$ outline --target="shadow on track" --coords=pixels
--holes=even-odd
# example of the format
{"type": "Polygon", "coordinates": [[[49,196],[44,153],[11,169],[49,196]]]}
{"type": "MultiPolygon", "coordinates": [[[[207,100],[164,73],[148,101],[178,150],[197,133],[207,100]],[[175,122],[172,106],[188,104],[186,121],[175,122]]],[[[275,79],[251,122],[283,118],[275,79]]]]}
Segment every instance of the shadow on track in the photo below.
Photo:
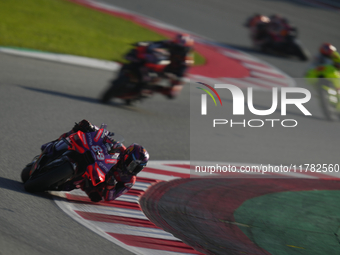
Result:
{"type": "Polygon", "coordinates": [[[88,97],[84,96],[79,96],[55,91],[37,88],[35,88],[19,85],[14,85],[28,90],[29,90],[41,93],[49,94],[50,95],[62,97],[86,102],[101,105],[107,105],[117,107],[125,110],[132,111],[139,111],[135,108],[133,108],[125,105],[121,103],[110,102],[107,104],[103,104],[99,99],[95,98],[88,97]]]}
{"type": "Polygon", "coordinates": [[[249,53],[256,53],[265,55],[270,56],[272,56],[271,55],[260,51],[252,47],[241,45],[231,44],[223,42],[219,42],[218,44],[223,47],[228,48],[230,48],[242,51],[249,53]]]}
{"type": "MultiPolygon", "coordinates": [[[[50,200],[54,198],[58,198],[60,200],[66,201],[70,200],[75,202],[84,203],[90,203],[88,204],[94,203],[87,199],[67,199],[62,196],[56,191],[55,193],[41,192],[33,192],[35,193],[27,192],[24,188],[23,182],[19,181],[13,180],[6,178],[0,176],[0,190],[5,189],[21,193],[26,194],[37,197],[48,199],[50,200]]],[[[0,206],[0,210],[8,210],[10,209],[2,208],[0,206]]]]}
{"type": "Polygon", "coordinates": [[[282,54],[266,52],[261,51],[256,49],[252,47],[241,45],[232,44],[220,42],[219,45],[223,47],[230,48],[238,50],[245,52],[249,54],[256,54],[264,56],[282,59],[296,61],[296,62],[300,62],[302,61],[297,58],[292,56],[289,56],[282,54]]]}
{"type": "Polygon", "coordinates": [[[40,197],[47,199],[51,199],[51,195],[47,193],[44,192],[30,193],[26,191],[25,192],[24,186],[22,182],[5,178],[0,176],[0,189],[6,189],[21,193],[28,194],[35,196],[40,197]]]}

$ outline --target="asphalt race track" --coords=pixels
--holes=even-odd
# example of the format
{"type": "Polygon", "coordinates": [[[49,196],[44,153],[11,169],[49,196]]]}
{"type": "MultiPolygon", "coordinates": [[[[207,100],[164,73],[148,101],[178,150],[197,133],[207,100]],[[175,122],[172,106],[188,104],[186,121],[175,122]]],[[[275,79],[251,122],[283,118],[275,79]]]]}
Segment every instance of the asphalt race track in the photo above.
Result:
{"type": "MultiPolygon", "coordinates": [[[[113,74],[107,71],[61,64],[15,56],[0,53],[0,165],[0,254],[131,254],[92,232],[65,215],[48,195],[33,195],[25,192],[20,181],[20,171],[39,151],[39,146],[48,141],[55,139],[62,133],[72,128],[74,122],[86,118],[98,126],[104,121],[111,130],[123,135],[127,145],[133,142],[140,143],[148,149],[152,160],[190,160],[189,90],[187,86],[179,97],[173,101],[157,96],[131,107],[124,106],[119,101],[108,105],[99,104],[97,100],[113,74]]],[[[339,13],[315,8],[291,1],[250,0],[246,1],[200,0],[174,1],[156,0],[134,1],[106,0],[106,2],[144,14],[208,37],[223,43],[230,44],[274,65],[293,77],[301,78],[308,63],[285,59],[256,53],[251,49],[246,30],[241,25],[248,16],[255,12],[263,12],[267,14],[279,12],[296,24],[301,32],[301,41],[314,53],[321,42],[328,41],[340,47],[340,38],[338,33],[339,13]]],[[[331,123],[324,121],[315,99],[307,105],[314,117],[305,117],[296,109],[291,109],[289,115],[298,120],[299,125],[293,132],[280,129],[264,129],[258,132],[248,133],[241,129],[236,129],[226,135],[228,139],[228,161],[233,162],[264,163],[339,163],[337,150],[339,123],[331,123]]],[[[270,104],[265,92],[259,95],[262,105],[270,104]]]]}
{"type": "Polygon", "coordinates": [[[299,33],[299,37],[301,41],[312,53],[316,52],[320,44],[324,41],[339,45],[340,41],[340,36],[337,32],[337,23],[340,21],[339,12],[318,9],[302,3],[297,0],[242,0],[238,1],[212,0],[185,0],[187,1],[175,0],[170,1],[164,0],[127,1],[121,0],[104,0],[103,2],[110,3],[117,6],[143,14],[198,34],[235,47],[262,59],[286,72],[289,75],[295,78],[301,78],[304,71],[308,64],[276,57],[268,56],[254,52],[251,45],[246,28],[242,26],[247,18],[254,13],[261,13],[269,15],[275,13],[281,14],[290,20],[290,22],[298,27],[299,33]]]}

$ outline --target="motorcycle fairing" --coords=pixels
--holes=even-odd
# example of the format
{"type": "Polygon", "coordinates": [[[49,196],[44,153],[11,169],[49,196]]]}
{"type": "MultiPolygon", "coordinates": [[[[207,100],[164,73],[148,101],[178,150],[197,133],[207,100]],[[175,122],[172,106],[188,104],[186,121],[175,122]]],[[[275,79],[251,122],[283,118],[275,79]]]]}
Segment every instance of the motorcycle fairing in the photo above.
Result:
{"type": "Polygon", "coordinates": [[[79,131],[69,136],[69,140],[71,141],[71,145],[69,147],[70,150],[74,150],[82,154],[89,150],[95,162],[87,166],[86,170],[82,177],[90,178],[94,187],[101,183],[105,181],[105,177],[108,171],[117,163],[118,159],[112,159],[111,154],[108,153],[108,150],[104,143],[105,138],[108,132],[103,127],[97,131],[85,133],[79,131]]]}

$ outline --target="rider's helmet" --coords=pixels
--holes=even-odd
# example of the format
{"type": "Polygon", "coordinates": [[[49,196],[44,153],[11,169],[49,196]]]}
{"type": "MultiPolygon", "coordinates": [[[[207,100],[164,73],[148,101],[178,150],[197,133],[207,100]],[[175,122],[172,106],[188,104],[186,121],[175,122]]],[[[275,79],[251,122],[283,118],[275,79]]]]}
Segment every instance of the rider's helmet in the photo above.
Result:
{"type": "Polygon", "coordinates": [[[330,58],[334,57],[332,56],[337,54],[335,54],[337,51],[336,47],[328,43],[323,43],[319,49],[320,53],[325,56],[330,58]]]}
{"type": "Polygon", "coordinates": [[[329,58],[333,61],[333,65],[338,69],[340,70],[340,55],[337,51],[336,47],[328,43],[323,43],[320,48],[319,50],[322,55],[328,58],[329,58]]]}
{"type": "Polygon", "coordinates": [[[255,14],[249,21],[247,25],[250,27],[254,27],[258,25],[263,24],[269,23],[270,19],[267,16],[259,14],[255,14]]]}
{"type": "Polygon", "coordinates": [[[187,47],[189,48],[193,47],[194,43],[194,40],[190,35],[186,34],[177,34],[172,41],[175,44],[183,47],[187,47]]]}
{"type": "Polygon", "coordinates": [[[123,169],[133,175],[137,175],[146,165],[149,159],[149,155],[145,148],[135,143],[134,143],[127,147],[122,157],[123,159],[123,169]]]}

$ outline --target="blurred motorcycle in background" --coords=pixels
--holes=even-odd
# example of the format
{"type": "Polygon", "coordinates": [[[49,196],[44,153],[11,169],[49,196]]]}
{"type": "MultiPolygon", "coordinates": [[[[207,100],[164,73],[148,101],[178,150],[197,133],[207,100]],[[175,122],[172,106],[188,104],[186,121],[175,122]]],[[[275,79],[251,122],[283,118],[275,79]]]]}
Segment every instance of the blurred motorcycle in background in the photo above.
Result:
{"type": "Polygon", "coordinates": [[[124,100],[128,106],[135,101],[147,98],[156,93],[162,94],[171,100],[179,94],[185,83],[184,75],[188,66],[192,65],[194,61],[191,52],[191,47],[182,44],[168,40],[170,41],[150,42],[140,42],[133,44],[134,48],[127,53],[125,57],[129,62],[123,65],[116,78],[110,82],[110,87],[104,93],[101,98],[102,103],[106,103],[112,98],[118,98],[124,100]]]}
{"type": "Polygon", "coordinates": [[[273,15],[269,17],[264,15],[256,14],[247,19],[246,23],[243,25],[250,30],[250,37],[255,48],[263,52],[273,54],[287,56],[293,56],[298,57],[301,61],[306,61],[310,59],[310,55],[309,51],[305,48],[297,38],[298,35],[297,28],[289,24],[288,20],[278,15],[273,15]]]}

